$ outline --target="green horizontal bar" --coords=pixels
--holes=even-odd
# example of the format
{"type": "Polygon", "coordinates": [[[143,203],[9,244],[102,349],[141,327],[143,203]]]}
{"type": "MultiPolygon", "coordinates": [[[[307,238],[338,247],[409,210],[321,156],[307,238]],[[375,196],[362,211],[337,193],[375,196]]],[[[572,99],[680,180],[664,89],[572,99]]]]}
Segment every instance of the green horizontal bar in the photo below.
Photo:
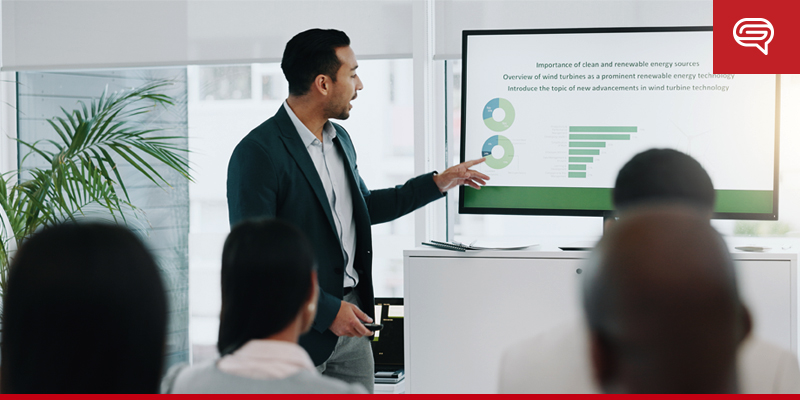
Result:
{"type": "Polygon", "coordinates": [[[637,127],[633,126],[569,126],[569,132],[638,132],[637,127]]]}
{"type": "Polygon", "coordinates": [[[569,151],[569,155],[598,155],[600,154],[600,150],[590,149],[570,149],[569,151]]]}
{"type": "Polygon", "coordinates": [[[569,142],[569,147],[593,147],[604,148],[606,147],[606,143],[604,142],[569,142]]]}
{"type": "Polygon", "coordinates": [[[611,189],[605,188],[578,188],[556,187],[517,187],[485,186],[478,190],[465,186],[464,201],[464,207],[498,209],[544,209],[567,210],[612,210],[611,189]]]}
{"type": "Polygon", "coordinates": [[[586,178],[586,172],[569,172],[568,174],[568,178],[586,178]]]}
{"type": "MultiPolygon", "coordinates": [[[[521,187],[483,186],[480,191],[466,186],[464,194],[464,206],[470,208],[575,210],[613,210],[611,188],[579,188],[557,187],[521,187]]],[[[773,191],[744,190],[717,190],[715,212],[753,213],[773,213],[772,205],[773,191]]]]}
{"type": "Polygon", "coordinates": [[[570,134],[569,137],[570,140],[630,140],[631,136],[630,134],[570,134]]]}
{"type": "Polygon", "coordinates": [[[592,163],[593,161],[593,157],[569,157],[568,160],[571,164],[576,162],[581,163],[592,163]]]}
{"type": "Polygon", "coordinates": [[[585,171],[587,169],[587,165],[583,164],[570,164],[568,169],[572,171],[573,170],[581,171],[585,171]]]}
{"type": "Polygon", "coordinates": [[[765,213],[769,214],[774,213],[773,208],[773,191],[761,190],[763,191],[753,190],[716,190],[715,212],[728,212],[765,213]]]}

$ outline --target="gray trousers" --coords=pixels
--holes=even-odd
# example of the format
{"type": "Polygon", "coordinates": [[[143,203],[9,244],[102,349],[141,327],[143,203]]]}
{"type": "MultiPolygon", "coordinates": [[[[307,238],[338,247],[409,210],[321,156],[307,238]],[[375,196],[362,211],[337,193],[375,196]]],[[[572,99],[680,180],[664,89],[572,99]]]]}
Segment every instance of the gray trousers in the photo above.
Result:
{"type": "MultiPolygon", "coordinates": [[[[326,376],[350,383],[357,383],[363,385],[370,394],[374,393],[374,360],[371,345],[372,337],[352,337],[340,336],[332,354],[326,361],[316,367],[319,372],[326,376]]],[[[361,310],[365,311],[358,298],[355,291],[345,295],[344,300],[357,305],[361,310]]]]}

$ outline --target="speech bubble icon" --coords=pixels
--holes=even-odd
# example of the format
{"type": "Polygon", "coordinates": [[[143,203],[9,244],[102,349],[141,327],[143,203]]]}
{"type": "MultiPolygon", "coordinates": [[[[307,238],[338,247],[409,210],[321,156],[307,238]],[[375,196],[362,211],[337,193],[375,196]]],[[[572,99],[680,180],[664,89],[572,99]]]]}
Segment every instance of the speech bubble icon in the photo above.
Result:
{"type": "Polygon", "coordinates": [[[767,46],[772,40],[774,36],[774,29],[772,25],[768,20],[761,18],[743,18],[736,23],[733,30],[733,35],[736,42],[742,46],[747,47],[755,47],[759,49],[766,55],[768,54],[767,46]]]}

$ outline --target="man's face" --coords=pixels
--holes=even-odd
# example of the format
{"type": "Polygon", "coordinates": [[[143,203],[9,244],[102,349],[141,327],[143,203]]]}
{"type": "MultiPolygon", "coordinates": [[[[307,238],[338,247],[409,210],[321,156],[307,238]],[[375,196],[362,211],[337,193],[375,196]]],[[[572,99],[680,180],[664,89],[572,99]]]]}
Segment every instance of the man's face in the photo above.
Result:
{"type": "Polygon", "coordinates": [[[332,83],[330,90],[330,99],[325,108],[327,118],[346,120],[349,116],[349,112],[352,107],[350,101],[354,100],[357,96],[357,91],[363,88],[362,83],[356,72],[358,66],[354,52],[349,46],[336,48],[336,54],[340,61],[341,65],[336,76],[336,82],[332,83]]]}

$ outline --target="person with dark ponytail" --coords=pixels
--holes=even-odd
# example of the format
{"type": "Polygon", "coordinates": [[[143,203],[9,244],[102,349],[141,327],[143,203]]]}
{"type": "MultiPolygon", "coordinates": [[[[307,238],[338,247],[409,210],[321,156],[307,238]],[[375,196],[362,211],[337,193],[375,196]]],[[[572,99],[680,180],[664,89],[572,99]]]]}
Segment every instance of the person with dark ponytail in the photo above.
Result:
{"type": "Polygon", "coordinates": [[[172,368],[162,383],[162,393],[366,393],[360,385],[347,383],[323,376],[317,372],[309,355],[298,343],[299,337],[310,329],[315,317],[318,295],[316,264],[312,247],[299,230],[286,222],[265,219],[244,221],[233,228],[225,243],[223,250],[221,276],[222,307],[220,317],[218,347],[221,357],[189,367],[185,365],[172,368]]]}

